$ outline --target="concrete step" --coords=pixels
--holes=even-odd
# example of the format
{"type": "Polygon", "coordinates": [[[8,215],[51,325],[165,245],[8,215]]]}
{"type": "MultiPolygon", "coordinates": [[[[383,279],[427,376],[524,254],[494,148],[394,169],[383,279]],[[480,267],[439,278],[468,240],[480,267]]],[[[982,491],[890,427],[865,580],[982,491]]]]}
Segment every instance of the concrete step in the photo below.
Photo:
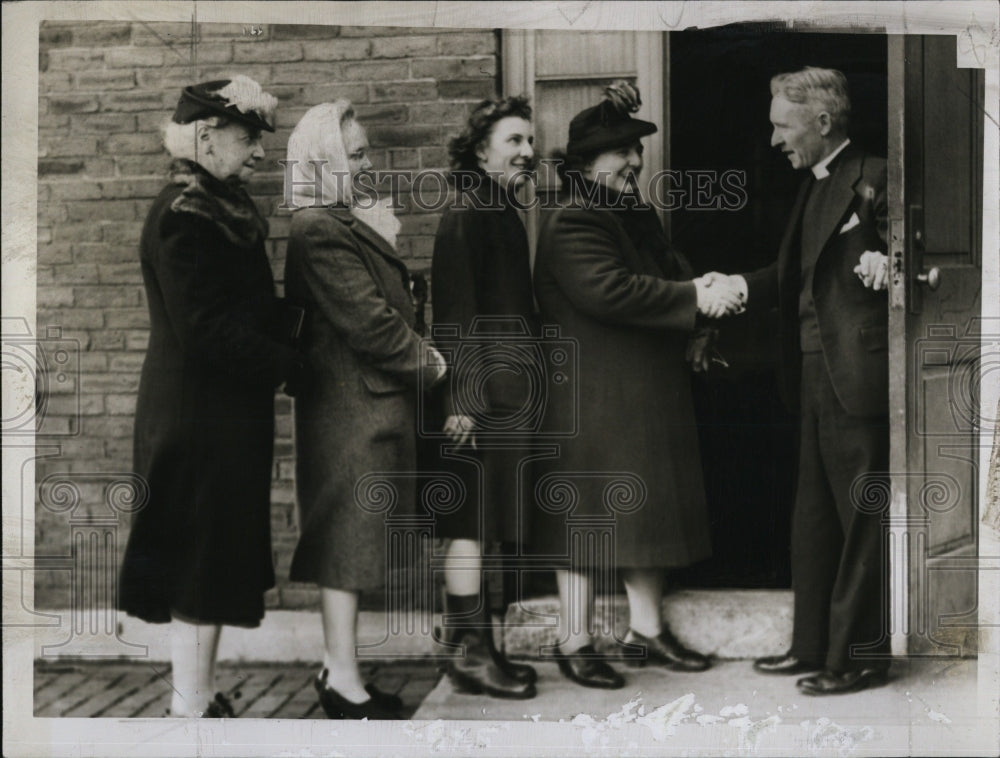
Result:
{"type": "MultiPolygon", "coordinates": [[[[669,594],[664,601],[664,616],[677,637],[694,649],[725,659],[749,658],[785,652],[791,637],[792,600],[790,591],[758,590],[683,590],[669,594]]],[[[35,657],[50,660],[83,658],[169,660],[169,625],[152,625],[119,613],[110,625],[104,611],[85,611],[81,617],[93,623],[79,623],[82,613],[68,610],[47,612],[54,622],[47,626],[20,630],[34,643],[35,657]]],[[[250,662],[315,662],[322,658],[322,628],[317,610],[269,611],[258,629],[225,628],[220,643],[220,660],[250,662]]],[[[433,630],[441,625],[441,615],[423,611],[393,616],[377,611],[361,611],[359,621],[359,657],[366,659],[413,658],[450,655],[455,652],[434,641],[433,630]]],[[[529,599],[508,610],[502,634],[497,640],[514,657],[536,658],[544,646],[556,644],[557,597],[529,599]]],[[[628,626],[627,601],[621,596],[596,599],[597,647],[608,651],[614,644],[614,633],[623,638],[628,626]]]]}
{"type": "MultiPolygon", "coordinates": [[[[784,653],[790,644],[792,627],[792,593],[788,590],[724,590],[680,590],[669,594],[663,601],[664,618],[675,635],[692,649],[724,659],[742,659],[784,653]]],[[[509,656],[537,658],[541,649],[557,643],[556,624],[559,607],[558,599],[554,596],[528,600],[508,609],[503,632],[503,644],[509,656]]],[[[623,640],[628,628],[628,604],[624,595],[598,597],[595,606],[596,648],[608,652],[615,646],[615,637],[623,640]]]]}

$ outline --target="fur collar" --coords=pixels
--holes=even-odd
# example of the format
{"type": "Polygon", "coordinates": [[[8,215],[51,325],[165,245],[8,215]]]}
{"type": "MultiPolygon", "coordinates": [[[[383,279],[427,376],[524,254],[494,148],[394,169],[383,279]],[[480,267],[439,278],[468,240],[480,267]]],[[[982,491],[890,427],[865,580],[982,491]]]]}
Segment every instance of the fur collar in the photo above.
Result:
{"type": "Polygon", "coordinates": [[[269,231],[268,224],[239,180],[220,181],[195,162],[184,160],[175,160],[171,166],[169,176],[171,183],[185,187],[171,204],[171,210],[177,213],[187,213],[207,219],[218,227],[230,242],[242,247],[251,247],[266,239],[269,231]]]}

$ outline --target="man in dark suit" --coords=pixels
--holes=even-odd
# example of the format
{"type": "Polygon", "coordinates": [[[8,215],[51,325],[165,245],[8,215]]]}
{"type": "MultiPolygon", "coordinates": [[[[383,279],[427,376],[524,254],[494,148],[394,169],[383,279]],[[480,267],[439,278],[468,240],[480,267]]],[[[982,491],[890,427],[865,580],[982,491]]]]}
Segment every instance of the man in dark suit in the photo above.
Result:
{"type": "Polygon", "coordinates": [[[880,508],[872,506],[872,492],[885,493],[888,465],[887,256],[886,162],[854,147],[846,135],[850,108],[845,77],[838,71],[808,67],[801,71],[777,75],[771,82],[772,146],[780,149],[805,176],[784,235],[776,262],[760,271],[716,281],[713,286],[735,287],[745,296],[747,312],[780,308],[780,385],[788,403],[801,411],[799,473],[792,528],[792,580],[794,595],[794,628],[791,649],[784,655],[758,659],[753,665],[757,672],[775,674],[819,673],[799,679],[796,686],[805,694],[822,695],[856,691],[886,683],[889,652],[887,584],[880,508]]]}

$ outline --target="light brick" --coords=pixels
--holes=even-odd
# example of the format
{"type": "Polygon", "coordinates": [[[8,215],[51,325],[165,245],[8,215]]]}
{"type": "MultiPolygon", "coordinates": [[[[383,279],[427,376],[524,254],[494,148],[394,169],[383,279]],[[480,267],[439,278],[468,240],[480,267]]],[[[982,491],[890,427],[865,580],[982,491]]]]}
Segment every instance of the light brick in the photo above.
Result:
{"type": "Polygon", "coordinates": [[[438,101],[433,103],[417,104],[410,107],[410,122],[416,124],[445,124],[464,125],[471,111],[471,105],[464,103],[455,103],[438,101]]]}
{"type": "Polygon", "coordinates": [[[100,241],[102,237],[102,230],[99,223],[94,222],[85,224],[63,224],[56,227],[54,233],[54,239],[58,242],[100,241]]]}
{"type": "Polygon", "coordinates": [[[39,74],[39,91],[44,93],[57,92],[67,92],[72,90],[71,78],[68,72],[62,71],[46,71],[39,74]]]}
{"type": "Polygon", "coordinates": [[[73,329],[94,329],[103,327],[103,311],[99,308],[77,308],[68,309],[39,309],[38,319],[49,325],[54,325],[66,330],[73,329]]]}
{"type": "Polygon", "coordinates": [[[129,90],[135,87],[135,74],[131,71],[94,71],[81,71],[75,75],[75,84],[78,91],[94,91],[103,92],[111,90],[129,90]]]}
{"type": "MultiPolygon", "coordinates": [[[[101,307],[105,308],[138,307],[140,299],[139,295],[140,289],[136,287],[116,286],[87,286],[74,288],[74,296],[76,305],[83,307],[101,307]]],[[[137,251],[131,251],[132,257],[137,257],[137,251]]]]}
{"type": "Polygon", "coordinates": [[[38,164],[38,173],[39,177],[48,176],[73,175],[83,172],[85,163],[81,160],[49,159],[39,159],[38,164]]]}
{"type": "Polygon", "coordinates": [[[105,51],[104,60],[109,67],[142,67],[163,66],[165,62],[165,53],[163,49],[144,45],[136,47],[120,47],[110,48],[105,51]]]}
{"type": "MultiPolygon", "coordinates": [[[[104,312],[104,326],[111,329],[133,329],[147,327],[149,326],[149,316],[145,308],[120,308],[104,312]]],[[[115,371],[115,357],[111,358],[111,369],[115,371]]]]}
{"type": "Polygon", "coordinates": [[[110,132],[135,132],[137,123],[136,115],[127,113],[90,113],[86,114],[75,114],[70,116],[71,131],[78,133],[95,133],[106,134],[110,132]]]}
{"type": "Polygon", "coordinates": [[[103,200],[101,201],[80,201],[67,204],[69,220],[79,222],[89,220],[132,221],[137,218],[137,211],[135,202],[127,200],[103,200]]]}
{"type": "Polygon", "coordinates": [[[252,44],[236,44],[233,49],[233,62],[238,63],[291,62],[303,60],[303,52],[301,43],[295,42],[257,42],[252,44]]]}
{"type": "Polygon", "coordinates": [[[133,198],[142,199],[155,198],[164,187],[166,183],[164,178],[157,177],[145,179],[140,178],[126,179],[116,179],[99,182],[95,185],[99,188],[102,197],[107,199],[126,198],[133,198]]]}
{"type": "Polygon", "coordinates": [[[495,78],[482,78],[481,79],[458,81],[443,81],[438,83],[439,96],[443,99],[459,99],[480,100],[497,96],[495,78]]]}
{"type": "Polygon", "coordinates": [[[109,367],[111,372],[140,372],[144,361],[144,357],[143,353],[135,352],[125,352],[111,355],[109,361],[109,367]]]}
{"type": "Polygon", "coordinates": [[[82,173],[85,177],[99,178],[113,175],[115,170],[115,162],[110,158],[91,158],[84,160],[84,167],[82,173]]]}
{"type": "Polygon", "coordinates": [[[159,153],[164,149],[162,138],[158,133],[139,133],[137,134],[114,134],[101,141],[102,152],[113,155],[159,153]]]}
{"type": "Polygon", "coordinates": [[[139,376],[129,373],[111,373],[86,373],[81,375],[80,385],[82,393],[101,394],[131,392],[137,392],[139,376]]]}
{"type": "Polygon", "coordinates": [[[163,183],[170,160],[164,151],[160,153],[128,156],[116,156],[113,162],[119,175],[123,177],[157,177],[163,183]]]}
{"type": "Polygon", "coordinates": [[[138,22],[133,26],[131,38],[132,44],[136,46],[161,46],[167,51],[167,55],[173,55],[178,51],[186,51],[191,42],[192,26],[191,22],[138,22]]]}
{"type": "Polygon", "coordinates": [[[199,39],[223,39],[244,40],[256,42],[267,41],[270,37],[270,26],[263,24],[239,23],[198,23],[199,39]]]}
{"type": "Polygon", "coordinates": [[[92,113],[97,111],[99,107],[97,98],[92,96],[70,95],[61,95],[47,98],[48,106],[52,113],[56,114],[75,113],[92,113]]]}
{"type": "Polygon", "coordinates": [[[413,60],[411,66],[413,78],[456,79],[473,79],[479,77],[494,77],[496,72],[495,57],[481,57],[479,58],[438,58],[413,60]]]}
{"type": "Polygon", "coordinates": [[[148,349],[149,334],[149,330],[132,330],[125,333],[124,338],[124,346],[126,350],[133,351],[144,351],[148,349]]]}
{"type": "Polygon", "coordinates": [[[66,241],[61,243],[40,245],[38,252],[38,260],[43,263],[50,264],[73,263],[72,245],[66,241]]]}
{"type": "Polygon", "coordinates": [[[375,124],[389,124],[404,123],[408,121],[409,112],[407,105],[360,105],[355,108],[357,117],[361,123],[366,125],[375,124]]]}
{"type": "Polygon", "coordinates": [[[101,48],[117,44],[127,44],[131,38],[132,29],[130,23],[110,23],[106,21],[99,21],[95,22],[83,22],[73,28],[73,43],[79,47],[96,47],[101,48]]]}
{"type": "MultiPolygon", "coordinates": [[[[192,83],[190,71],[183,67],[177,68],[162,68],[142,69],[138,70],[136,75],[138,88],[145,90],[164,92],[173,92],[175,105],[182,88],[192,83]]],[[[170,111],[164,113],[164,119],[169,117],[170,111]]]]}
{"type": "Polygon", "coordinates": [[[438,36],[438,53],[445,56],[462,55],[484,55],[495,54],[497,50],[497,43],[496,36],[491,32],[464,32],[453,34],[446,34],[438,36]]]}
{"type": "Polygon", "coordinates": [[[441,131],[439,127],[433,126],[385,125],[387,126],[372,126],[368,131],[369,141],[376,146],[396,147],[407,146],[418,146],[426,144],[437,144],[441,138],[441,131]]]}
{"type": "Polygon", "coordinates": [[[39,308],[69,307],[74,305],[74,291],[72,287],[54,286],[39,286],[37,289],[37,304],[39,308]]]}
{"type": "Polygon", "coordinates": [[[126,345],[125,333],[117,331],[102,330],[90,335],[90,348],[96,351],[117,351],[124,350],[126,345]]]}
{"type": "Polygon", "coordinates": [[[98,281],[102,284],[128,284],[141,283],[142,280],[140,266],[137,264],[98,264],[99,276],[98,281]]]}
{"type": "MultiPolygon", "coordinates": [[[[102,94],[100,98],[102,110],[130,112],[148,110],[161,110],[167,107],[164,94],[160,92],[149,92],[137,91],[135,92],[125,92],[106,94],[102,94]]],[[[174,100],[176,106],[176,94],[172,93],[170,97],[174,100]]]]}
{"type": "Polygon", "coordinates": [[[82,432],[86,435],[104,439],[113,438],[131,438],[134,424],[131,418],[113,417],[104,417],[100,418],[87,418],[82,420],[82,432]]]}
{"type": "MultiPolygon", "coordinates": [[[[368,86],[361,84],[323,84],[304,87],[303,98],[305,102],[310,103],[332,102],[338,99],[345,99],[355,104],[368,102],[368,86]]],[[[278,116],[279,124],[282,120],[282,114],[280,110],[278,116]]],[[[291,124],[297,123],[300,114],[291,124]]]]}
{"type": "Polygon", "coordinates": [[[372,96],[372,102],[408,102],[424,100],[434,100],[438,97],[437,83],[432,81],[409,82],[403,82],[373,83],[371,88],[372,96]]]}
{"type": "Polygon", "coordinates": [[[52,49],[47,52],[49,70],[77,71],[83,68],[90,68],[99,66],[103,60],[104,51],[99,49],[92,49],[72,47],[63,49],[52,49]]]}
{"type": "Polygon", "coordinates": [[[199,44],[195,50],[195,55],[198,65],[228,63],[233,60],[233,48],[231,43],[227,42],[216,42],[199,44]]]}
{"type": "Polygon", "coordinates": [[[67,137],[58,133],[45,132],[39,134],[39,157],[65,157],[88,156],[96,153],[97,137],[87,136],[67,137]]]}
{"type": "MultiPolygon", "coordinates": [[[[112,415],[134,415],[136,405],[137,395],[131,394],[112,394],[107,396],[105,401],[108,413],[112,415]]],[[[141,369],[141,360],[139,364],[141,369]]]]}
{"type": "Polygon", "coordinates": [[[392,37],[376,38],[372,40],[371,58],[407,58],[419,56],[432,56],[437,52],[436,36],[405,36],[403,37],[392,37]]]}
{"type": "Polygon", "coordinates": [[[305,60],[318,61],[328,61],[357,60],[369,57],[372,44],[370,40],[364,39],[345,39],[340,38],[327,41],[308,41],[301,43],[305,60]]]}
{"type": "Polygon", "coordinates": [[[67,395],[54,395],[47,400],[46,413],[58,416],[85,415],[102,415],[105,411],[104,397],[100,395],[83,394],[79,396],[67,395]]]}

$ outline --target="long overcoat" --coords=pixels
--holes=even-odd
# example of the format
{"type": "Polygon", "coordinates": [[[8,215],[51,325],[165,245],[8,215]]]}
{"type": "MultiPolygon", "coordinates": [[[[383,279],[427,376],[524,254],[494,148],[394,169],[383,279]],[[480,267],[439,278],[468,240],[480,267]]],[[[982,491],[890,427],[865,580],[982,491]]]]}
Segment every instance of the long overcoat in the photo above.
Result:
{"type": "Polygon", "coordinates": [[[650,568],[687,565],[710,555],[709,531],[691,390],[691,373],[684,353],[696,321],[696,293],[690,268],[680,255],[669,247],[654,211],[648,208],[614,209],[605,201],[553,210],[543,222],[533,276],[543,325],[559,325],[561,338],[574,341],[579,366],[571,380],[551,387],[544,427],[545,433],[558,435],[559,456],[544,462],[536,489],[535,544],[541,553],[568,559],[569,534],[576,528],[595,534],[593,543],[581,534],[576,565],[613,564],[619,567],[650,568]],[[613,532],[613,557],[608,541],[597,535],[613,532]]]}
{"type": "Polygon", "coordinates": [[[435,239],[432,267],[433,322],[438,345],[449,358],[449,377],[428,401],[438,413],[438,425],[450,414],[464,414],[476,419],[477,448],[456,448],[433,437],[422,442],[423,465],[458,475],[464,484],[465,500],[456,510],[436,516],[436,536],[511,543],[526,542],[530,536],[524,506],[532,485],[531,466],[522,466],[544,384],[531,379],[540,376],[536,366],[537,313],[533,301],[529,247],[525,228],[507,192],[486,176],[474,172],[466,176],[471,182],[442,217],[435,239]],[[440,337],[442,328],[448,328],[454,337],[440,337]]]}
{"type": "Polygon", "coordinates": [[[408,270],[390,245],[369,226],[352,215],[346,207],[332,206],[299,210],[292,217],[285,272],[286,298],[307,310],[301,341],[308,373],[295,398],[296,475],[300,536],[291,567],[291,580],[312,582],[333,589],[356,590],[376,588],[386,581],[386,520],[413,511],[416,486],[415,400],[422,372],[428,385],[435,378],[433,369],[420,366],[421,337],[413,330],[415,316],[410,295],[408,270]]]}
{"type": "MultiPolygon", "coordinates": [[[[141,235],[140,260],[150,316],[150,334],[138,392],[134,431],[134,469],[148,484],[148,502],[134,516],[121,571],[120,608],[151,622],[167,622],[174,616],[198,622],[256,626],[264,614],[263,592],[274,585],[270,532],[270,493],[273,447],[275,388],[294,374],[299,358],[294,350],[282,343],[282,315],[265,249],[266,223],[256,217],[264,230],[253,243],[234,236],[224,218],[203,215],[204,204],[181,197],[185,185],[169,184],[153,202],[141,235]]],[[[190,163],[188,168],[206,191],[200,198],[213,207],[216,195],[255,217],[251,198],[190,163]]]]}

